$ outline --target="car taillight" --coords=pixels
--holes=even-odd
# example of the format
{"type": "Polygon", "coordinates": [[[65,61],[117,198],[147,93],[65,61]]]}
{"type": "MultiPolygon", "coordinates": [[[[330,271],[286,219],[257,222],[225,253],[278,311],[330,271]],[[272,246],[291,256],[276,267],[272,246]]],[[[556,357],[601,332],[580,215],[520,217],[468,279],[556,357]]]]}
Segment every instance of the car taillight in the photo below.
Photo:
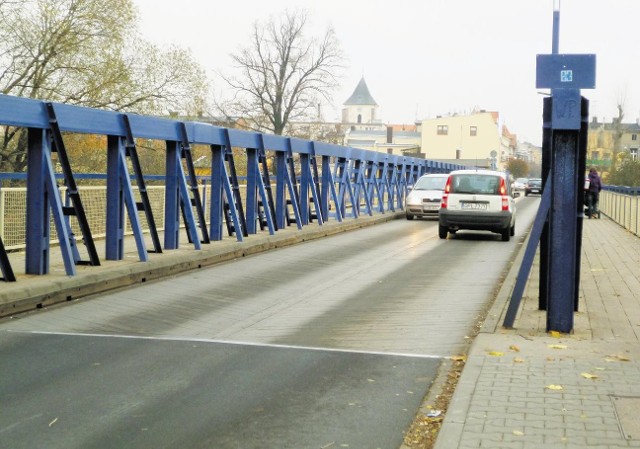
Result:
{"type": "Polygon", "coordinates": [[[500,194],[504,196],[505,194],[506,196],[507,192],[505,181],[504,178],[500,178],[500,186],[499,190],[500,194]]]}
{"type": "Polygon", "coordinates": [[[444,209],[447,209],[448,197],[451,187],[451,176],[449,176],[447,180],[446,184],[444,188],[444,193],[443,193],[440,207],[444,209]]]}
{"type": "Polygon", "coordinates": [[[509,199],[507,195],[507,191],[505,182],[504,178],[501,178],[499,191],[502,196],[502,211],[508,211],[509,209],[509,199]]]}

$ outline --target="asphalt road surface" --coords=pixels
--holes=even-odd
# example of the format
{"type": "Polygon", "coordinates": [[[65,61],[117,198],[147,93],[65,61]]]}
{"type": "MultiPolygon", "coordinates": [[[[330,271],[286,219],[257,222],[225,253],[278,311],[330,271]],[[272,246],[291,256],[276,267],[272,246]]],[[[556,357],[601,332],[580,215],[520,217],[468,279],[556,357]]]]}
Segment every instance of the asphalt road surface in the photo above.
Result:
{"type": "Polygon", "coordinates": [[[516,238],[502,243],[498,234],[462,232],[444,241],[437,237],[437,221],[400,220],[257,255],[172,278],[82,300],[0,321],[0,448],[154,448],[364,448],[397,449],[436,373],[442,358],[466,352],[474,326],[497,290],[534,216],[539,199],[530,197],[519,200],[516,238]]]}

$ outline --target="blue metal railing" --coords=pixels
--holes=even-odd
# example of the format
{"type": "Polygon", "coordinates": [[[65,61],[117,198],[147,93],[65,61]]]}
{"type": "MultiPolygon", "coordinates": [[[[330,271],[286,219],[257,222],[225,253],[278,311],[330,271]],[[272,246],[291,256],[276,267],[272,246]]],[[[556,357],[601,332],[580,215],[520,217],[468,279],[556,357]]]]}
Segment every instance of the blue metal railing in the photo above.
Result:
{"type": "MultiPolygon", "coordinates": [[[[58,161],[67,159],[63,136],[69,133],[91,134],[107,136],[107,229],[106,233],[107,259],[118,260],[122,258],[122,232],[127,213],[132,225],[141,262],[145,260],[146,248],[137,216],[141,206],[134,203],[128,157],[135,156],[135,139],[165,140],[167,151],[167,174],[160,177],[165,183],[165,216],[173,218],[165,223],[164,249],[176,249],[180,226],[186,227],[189,240],[197,250],[203,241],[223,239],[223,226],[239,241],[257,232],[255,221],[266,219],[270,234],[291,224],[300,229],[316,218],[315,226],[331,219],[341,221],[349,215],[356,220],[361,213],[370,214],[401,210],[409,186],[425,173],[441,173],[464,167],[454,164],[375,152],[327,143],[219,127],[204,123],[175,120],[87,108],[4,95],[0,95],[0,126],[24,127],[28,132],[27,173],[12,175],[27,181],[26,213],[26,274],[47,274],[49,270],[49,225],[53,218],[67,274],[75,275],[75,265],[81,262],[76,238],[71,231],[70,218],[75,216],[83,229],[84,245],[93,244],[90,230],[82,216],[83,208],[78,192],[72,191],[73,205],[60,198],[56,187],[60,175],[53,170],[52,153],[58,153],[58,161]],[[209,146],[211,153],[211,174],[208,178],[209,228],[195,222],[201,220],[190,208],[202,207],[201,199],[188,196],[196,187],[188,172],[189,160],[183,160],[193,144],[209,146]],[[232,148],[241,149],[247,168],[245,198],[239,194],[235,157],[232,148]],[[268,152],[276,160],[275,182],[270,181],[266,163],[262,164],[268,152]],[[207,239],[201,239],[198,229],[207,231],[207,239]],[[275,185],[275,195],[271,190],[271,184],[275,185]]],[[[66,163],[64,175],[65,184],[75,187],[75,174],[66,163]]]]}

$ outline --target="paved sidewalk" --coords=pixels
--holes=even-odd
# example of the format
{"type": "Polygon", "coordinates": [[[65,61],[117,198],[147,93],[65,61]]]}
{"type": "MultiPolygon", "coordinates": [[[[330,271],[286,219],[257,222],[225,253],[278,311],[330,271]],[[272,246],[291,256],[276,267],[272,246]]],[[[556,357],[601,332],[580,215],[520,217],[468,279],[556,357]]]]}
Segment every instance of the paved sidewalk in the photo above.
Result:
{"type": "Polygon", "coordinates": [[[546,333],[546,311],[538,311],[538,265],[534,264],[513,330],[503,329],[502,324],[520,262],[517,258],[481,330],[472,345],[468,358],[435,445],[435,449],[472,448],[617,448],[640,447],[640,238],[628,232],[604,216],[601,220],[584,220],[580,297],[580,311],[574,315],[574,334],[556,336],[546,333]]]}

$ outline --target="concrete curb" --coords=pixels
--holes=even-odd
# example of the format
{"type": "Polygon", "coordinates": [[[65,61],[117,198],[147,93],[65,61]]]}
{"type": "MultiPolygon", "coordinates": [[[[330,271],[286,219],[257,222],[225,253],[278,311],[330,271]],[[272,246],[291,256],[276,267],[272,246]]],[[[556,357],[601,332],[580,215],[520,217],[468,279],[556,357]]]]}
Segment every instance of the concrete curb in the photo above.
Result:
{"type": "MultiPolygon", "coordinates": [[[[459,447],[462,436],[467,413],[480,375],[484,357],[473,357],[477,352],[477,336],[470,346],[468,356],[459,381],[457,385],[442,426],[439,433],[433,449],[447,449],[459,447]]],[[[506,311],[514,288],[529,238],[531,232],[527,231],[526,237],[521,243],[521,247],[516,255],[498,292],[489,310],[478,335],[495,333],[501,325],[503,315],[506,311]]]]}

